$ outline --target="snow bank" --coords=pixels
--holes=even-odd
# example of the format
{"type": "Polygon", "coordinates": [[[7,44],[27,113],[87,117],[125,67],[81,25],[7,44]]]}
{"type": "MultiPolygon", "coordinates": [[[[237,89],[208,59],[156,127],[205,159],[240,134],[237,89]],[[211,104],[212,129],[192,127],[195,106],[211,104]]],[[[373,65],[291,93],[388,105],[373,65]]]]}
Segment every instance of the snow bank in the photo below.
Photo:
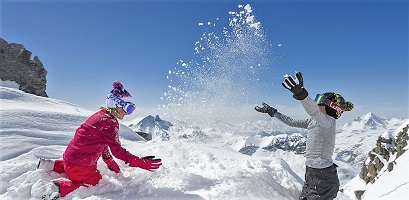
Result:
{"type": "MultiPolygon", "coordinates": [[[[153,173],[137,168],[130,168],[124,162],[117,160],[123,173],[116,174],[108,170],[103,162],[99,161],[98,166],[103,178],[97,186],[88,188],[82,187],[67,196],[66,199],[133,199],[137,197],[141,199],[271,199],[296,199],[300,191],[302,181],[291,169],[284,160],[270,157],[261,157],[244,155],[212,139],[202,140],[195,138],[166,141],[146,142],[133,134],[135,133],[125,126],[120,126],[121,141],[126,149],[136,155],[141,156],[154,155],[163,159],[163,166],[157,171],[153,173]]],[[[31,199],[30,191],[33,184],[40,179],[46,181],[58,178],[64,178],[65,174],[52,173],[48,174],[41,170],[36,170],[37,156],[43,154],[55,159],[61,157],[76,128],[85,120],[87,116],[93,113],[63,101],[31,95],[15,89],[0,87],[1,99],[1,149],[2,154],[0,182],[0,199],[31,199]]],[[[180,128],[180,133],[188,133],[192,130],[180,128]]],[[[218,132],[214,129],[202,130],[211,133],[218,132]]]]}

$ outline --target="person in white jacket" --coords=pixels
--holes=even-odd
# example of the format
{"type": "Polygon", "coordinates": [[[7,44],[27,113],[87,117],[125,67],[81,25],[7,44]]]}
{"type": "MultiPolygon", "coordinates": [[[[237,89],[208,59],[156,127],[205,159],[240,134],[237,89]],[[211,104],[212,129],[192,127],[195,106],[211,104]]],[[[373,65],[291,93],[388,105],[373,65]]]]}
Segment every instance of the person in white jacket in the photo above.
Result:
{"type": "Polygon", "coordinates": [[[305,158],[306,156],[306,167],[305,180],[299,200],[326,200],[335,198],[339,189],[339,181],[336,167],[338,166],[333,162],[332,157],[335,145],[336,127],[336,120],[342,115],[344,111],[351,111],[354,105],[350,102],[345,102],[345,99],[339,94],[333,92],[329,92],[317,95],[315,101],[310,98],[307,91],[303,86],[303,80],[301,72],[296,72],[296,81],[289,75],[282,84],[284,87],[292,92],[295,99],[300,101],[305,110],[311,118],[303,120],[297,120],[280,113],[274,108],[263,102],[262,107],[256,106],[254,110],[264,113],[268,113],[270,116],[278,119],[289,126],[308,129],[305,158]]]}

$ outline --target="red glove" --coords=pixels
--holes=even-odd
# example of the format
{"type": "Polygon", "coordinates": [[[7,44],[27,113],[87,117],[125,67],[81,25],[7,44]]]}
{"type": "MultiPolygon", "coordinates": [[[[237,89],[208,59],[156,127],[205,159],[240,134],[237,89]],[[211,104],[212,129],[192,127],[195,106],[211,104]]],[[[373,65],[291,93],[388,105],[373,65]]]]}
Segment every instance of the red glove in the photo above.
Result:
{"type": "Polygon", "coordinates": [[[162,166],[161,159],[154,159],[155,156],[149,156],[141,158],[137,157],[138,156],[133,156],[130,161],[129,166],[134,167],[138,167],[152,172],[160,167],[161,164],[162,166]]]}
{"type": "Polygon", "coordinates": [[[109,159],[103,159],[103,160],[106,164],[109,170],[113,171],[117,173],[120,173],[120,169],[118,165],[113,159],[111,156],[109,159]]]}

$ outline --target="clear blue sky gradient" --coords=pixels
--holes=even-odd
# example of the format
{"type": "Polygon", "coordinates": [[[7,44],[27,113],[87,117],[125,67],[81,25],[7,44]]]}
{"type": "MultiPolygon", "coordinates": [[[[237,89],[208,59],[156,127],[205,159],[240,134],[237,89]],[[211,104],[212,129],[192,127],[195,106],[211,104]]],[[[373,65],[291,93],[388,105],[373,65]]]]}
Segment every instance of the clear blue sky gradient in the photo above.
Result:
{"type": "Polygon", "coordinates": [[[409,118],[408,93],[408,7],[408,1],[284,1],[163,1],[41,1],[3,0],[0,4],[1,19],[0,36],[10,43],[20,43],[40,58],[48,72],[47,92],[50,97],[67,101],[91,109],[95,109],[104,103],[104,98],[111,88],[112,81],[121,80],[134,97],[139,107],[154,107],[165,102],[159,99],[167,89],[169,83],[166,77],[169,69],[173,69],[179,60],[189,60],[193,58],[195,42],[199,40],[206,27],[197,25],[201,22],[216,21],[222,26],[228,26],[229,11],[238,11],[237,5],[249,3],[253,8],[254,14],[265,30],[277,59],[274,63],[274,73],[264,75],[271,80],[268,88],[260,92],[268,95],[258,99],[274,105],[299,106],[281,85],[284,73],[293,74],[295,70],[303,72],[306,87],[312,96],[319,92],[336,91],[355,104],[356,110],[352,116],[360,116],[370,111],[383,117],[402,117],[409,118]]]}

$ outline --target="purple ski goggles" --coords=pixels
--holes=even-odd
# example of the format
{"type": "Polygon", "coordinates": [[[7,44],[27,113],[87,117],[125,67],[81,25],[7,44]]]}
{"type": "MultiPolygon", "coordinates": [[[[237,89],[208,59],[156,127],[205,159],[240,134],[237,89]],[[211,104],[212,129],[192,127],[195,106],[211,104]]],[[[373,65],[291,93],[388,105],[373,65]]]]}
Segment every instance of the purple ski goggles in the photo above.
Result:
{"type": "Polygon", "coordinates": [[[122,106],[123,110],[128,114],[126,115],[129,115],[134,111],[136,107],[135,104],[134,104],[130,102],[126,102],[124,106],[122,106]]]}

